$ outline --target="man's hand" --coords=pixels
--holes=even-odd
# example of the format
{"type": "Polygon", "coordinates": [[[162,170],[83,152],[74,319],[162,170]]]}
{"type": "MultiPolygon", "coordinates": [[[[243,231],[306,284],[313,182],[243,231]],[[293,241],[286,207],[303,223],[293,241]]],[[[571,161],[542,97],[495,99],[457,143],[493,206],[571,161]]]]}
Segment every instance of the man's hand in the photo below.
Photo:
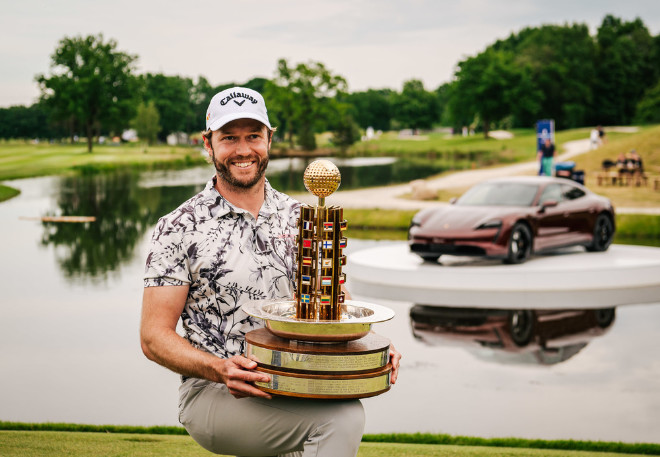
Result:
{"type": "Polygon", "coordinates": [[[217,356],[193,347],[189,342],[176,333],[176,324],[182,312],[188,292],[188,285],[182,286],[149,287],[144,289],[141,329],[141,343],[144,354],[150,359],[182,375],[225,383],[231,394],[238,398],[252,396],[266,398],[272,398],[269,394],[261,391],[252,385],[253,382],[270,382],[270,375],[253,371],[258,363],[242,356],[235,356],[228,359],[222,359],[217,356]]]}
{"type": "Polygon", "coordinates": [[[392,365],[391,380],[390,378],[391,384],[395,384],[397,379],[399,370],[401,355],[394,347],[393,345],[390,345],[390,362],[392,365]]]}
{"type": "Polygon", "coordinates": [[[271,398],[271,395],[256,388],[252,383],[255,382],[270,382],[270,376],[266,374],[254,371],[257,366],[256,362],[245,357],[239,355],[226,359],[219,359],[222,363],[218,370],[221,380],[228,388],[230,393],[236,398],[253,397],[271,398]]]}

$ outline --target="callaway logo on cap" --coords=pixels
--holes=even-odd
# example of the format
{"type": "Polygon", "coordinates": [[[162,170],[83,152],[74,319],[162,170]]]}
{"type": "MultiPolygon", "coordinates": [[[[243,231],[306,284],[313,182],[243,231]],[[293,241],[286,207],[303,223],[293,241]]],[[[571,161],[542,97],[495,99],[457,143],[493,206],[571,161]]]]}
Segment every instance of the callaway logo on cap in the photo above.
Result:
{"type": "Polygon", "coordinates": [[[271,129],[264,100],[260,94],[252,89],[240,87],[234,87],[225,90],[215,95],[212,99],[207,110],[206,121],[206,128],[214,131],[219,129],[226,124],[237,119],[249,118],[259,121],[271,129]]]}

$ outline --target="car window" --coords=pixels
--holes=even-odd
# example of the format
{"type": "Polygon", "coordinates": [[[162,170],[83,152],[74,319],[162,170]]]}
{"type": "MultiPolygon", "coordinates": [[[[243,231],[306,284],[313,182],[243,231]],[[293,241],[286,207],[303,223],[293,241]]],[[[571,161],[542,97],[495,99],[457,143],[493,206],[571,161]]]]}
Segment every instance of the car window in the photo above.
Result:
{"type": "Polygon", "coordinates": [[[539,200],[539,206],[549,201],[554,201],[558,202],[558,203],[562,201],[562,192],[561,188],[559,184],[550,184],[545,187],[539,200]]]}
{"type": "Polygon", "coordinates": [[[575,186],[563,184],[562,187],[562,194],[565,200],[574,200],[583,196],[586,194],[583,190],[575,186]]]}
{"type": "Polygon", "coordinates": [[[498,182],[478,184],[469,190],[456,202],[457,205],[470,206],[531,206],[538,191],[538,185],[522,183],[498,182]]]}

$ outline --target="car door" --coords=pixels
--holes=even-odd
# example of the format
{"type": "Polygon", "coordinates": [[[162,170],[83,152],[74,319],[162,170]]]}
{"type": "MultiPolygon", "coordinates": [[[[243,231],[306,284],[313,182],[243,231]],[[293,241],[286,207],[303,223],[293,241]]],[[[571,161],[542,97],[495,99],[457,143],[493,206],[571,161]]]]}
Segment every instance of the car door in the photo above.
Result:
{"type": "Polygon", "coordinates": [[[592,232],[590,220],[593,220],[595,208],[590,208],[585,198],[586,192],[582,189],[570,183],[561,184],[562,194],[562,209],[564,213],[568,227],[571,244],[582,244],[591,241],[592,232]]]}
{"type": "Polygon", "coordinates": [[[558,183],[549,183],[542,191],[538,201],[537,220],[537,230],[535,242],[534,241],[535,250],[538,251],[558,246],[567,243],[567,239],[570,239],[568,222],[562,207],[563,199],[561,185],[558,183]]]}

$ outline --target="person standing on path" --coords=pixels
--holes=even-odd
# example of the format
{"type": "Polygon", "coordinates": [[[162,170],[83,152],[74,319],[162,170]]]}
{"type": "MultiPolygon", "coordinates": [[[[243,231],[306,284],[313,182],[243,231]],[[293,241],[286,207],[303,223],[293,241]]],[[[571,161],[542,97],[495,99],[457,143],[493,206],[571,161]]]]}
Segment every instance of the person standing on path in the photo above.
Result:
{"type": "Polygon", "coordinates": [[[540,175],[551,176],[552,172],[553,163],[555,152],[555,147],[550,138],[546,138],[543,144],[539,150],[537,155],[540,165],[540,175]]]}

